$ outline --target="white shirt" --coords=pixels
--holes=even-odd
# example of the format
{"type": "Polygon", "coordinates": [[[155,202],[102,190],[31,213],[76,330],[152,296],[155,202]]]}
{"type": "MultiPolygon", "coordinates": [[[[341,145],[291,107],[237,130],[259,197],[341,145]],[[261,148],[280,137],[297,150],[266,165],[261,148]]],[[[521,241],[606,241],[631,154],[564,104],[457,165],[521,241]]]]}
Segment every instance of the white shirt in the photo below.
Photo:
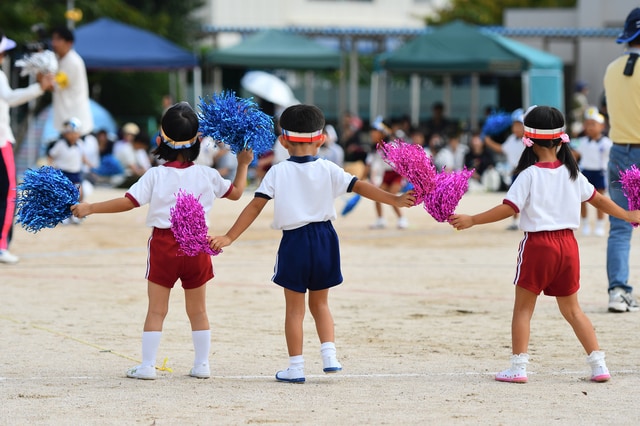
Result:
{"type": "Polygon", "coordinates": [[[167,229],[171,228],[170,209],[176,205],[176,195],[181,189],[199,199],[205,213],[205,219],[208,226],[208,214],[215,199],[225,197],[232,188],[232,182],[221,177],[217,170],[210,167],[193,164],[183,167],[179,162],[168,162],[163,165],[151,168],[127,191],[126,196],[132,200],[136,206],[149,205],[146,221],[146,226],[167,229]]]}
{"type": "Polygon", "coordinates": [[[6,146],[6,142],[15,143],[15,138],[10,125],[10,107],[21,105],[43,94],[44,93],[39,84],[35,83],[25,88],[21,88],[12,90],[9,84],[6,74],[0,70],[0,147],[6,146]]]}
{"type": "Polygon", "coordinates": [[[80,129],[80,133],[84,135],[93,131],[94,124],[89,101],[89,89],[85,65],[83,60],[76,51],[73,49],[66,53],[64,57],[58,59],[59,73],[64,73],[66,76],[66,86],[57,84],[52,97],[54,128],[61,133],[64,129],[64,123],[74,117],[80,120],[81,125],[80,129]]]}
{"type": "Polygon", "coordinates": [[[517,166],[519,162],[521,155],[524,150],[525,146],[521,138],[517,138],[514,134],[510,134],[507,138],[502,145],[502,150],[510,167],[514,170],[517,166]]]}
{"type": "Polygon", "coordinates": [[[613,142],[606,136],[602,136],[599,140],[595,141],[586,136],[582,137],[578,138],[575,149],[580,155],[579,166],[581,170],[597,171],[606,170],[609,159],[609,153],[613,142]]]}
{"type": "Polygon", "coordinates": [[[269,169],[256,192],[256,196],[261,196],[274,200],[274,220],[272,224],[273,229],[289,230],[298,228],[313,222],[322,222],[336,219],[337,215],[334,205],[334,199],[350,191],[357,178],[346,172],[341,168],[330,161],[309,156],[307,157],[292,157],[273,166],[269,169]]]}
{"type": "Polygon", "coordinates": [[[48,153],[52,160],[52,166],[63,171],[70,173],[81,173],[83,166],[83,152],[82,141],[78,140],[75,144],[71,145],[64,139],[60,139],[54,143],[54,144],[48,153]]]}
{"type": "Polygon", "coordinates": [[[523,170],[513,182],[506,195],[504,203],[512,206],[521,214],[520,227],[525,232],[549,231],[567,229],[577,229],[580,224],[580,211],[582,202],[590,200],[595,194],[595,189],[580,172],[575,181],[570,179],[569,170],[559,161],[553,163],[538,163],[523,170]]]}

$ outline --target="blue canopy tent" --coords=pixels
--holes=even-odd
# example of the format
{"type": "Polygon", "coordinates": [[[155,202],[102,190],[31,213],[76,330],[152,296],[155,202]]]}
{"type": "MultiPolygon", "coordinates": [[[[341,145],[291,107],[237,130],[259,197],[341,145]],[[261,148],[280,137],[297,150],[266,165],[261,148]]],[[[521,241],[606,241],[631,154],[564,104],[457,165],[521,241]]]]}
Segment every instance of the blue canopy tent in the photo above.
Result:
{"type": "Polygon", "coordinates": [[[106,18],[102,18],[78,28],[75,33],[75,49],[83,59],[88,70],[115,70],[148,71],[191,69],[198,67],[197,57],[192,53],[157,35],[148,31],[106,18]]]}
{"type": "MultiPolygon", "coordinates": [[[[420,96],[416,92],[419,85],[419,75],[430,75],[472,74],[477,84],[477,77],[479,73],[498,75],[521,75],[523,105],[544,104],[564,110],[564,88],[563,65],[561,58],[460,21],[455,21],[415,38],[393,52],[381,54],[377,58],[378,69],[398,73],[412,74],[412,84],[417,89],[412,92],[412,97],[420,96]]],[[[478,119],[477,104],[470,114],[472,123],[478,119]]],[[[416,106],[416,101],[412,98],[412,105],[416,106]]],[[[416,112],[413,107],[412,118],[416,112]]],[[[372,105],[378,104],[372,100],[372,105]]]]}

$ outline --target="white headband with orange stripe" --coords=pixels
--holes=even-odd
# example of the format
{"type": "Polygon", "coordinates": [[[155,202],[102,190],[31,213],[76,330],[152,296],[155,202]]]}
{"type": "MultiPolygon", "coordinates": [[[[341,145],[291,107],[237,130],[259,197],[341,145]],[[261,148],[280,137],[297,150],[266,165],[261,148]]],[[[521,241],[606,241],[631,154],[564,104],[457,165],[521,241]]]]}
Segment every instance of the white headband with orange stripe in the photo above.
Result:
{"type": "Polygon", "coordinates": [[[556,139],[560,138],[563,143],[568,143],[570,140],[569,136],[566,133],[566,127],[564,126],[560,128],[552,129],[537,129],[529,127],[525,125],[524,128],[524,136],[522,139],[524,144],[528,147],[532,146],[534,142],[530,139],[540,139],[549,140],[556,139]]]}
{"type": "Polygon", "coordinates": [[[175,141],[167,136],[162,128],[160,130],[160,134],[163,142],[170,146],[171,148],[176,149],[185,149],[190,147],[194,144],[197,139],[198,135],[197,134],[192,138],[188,140],[182,141],[175,141]]]}

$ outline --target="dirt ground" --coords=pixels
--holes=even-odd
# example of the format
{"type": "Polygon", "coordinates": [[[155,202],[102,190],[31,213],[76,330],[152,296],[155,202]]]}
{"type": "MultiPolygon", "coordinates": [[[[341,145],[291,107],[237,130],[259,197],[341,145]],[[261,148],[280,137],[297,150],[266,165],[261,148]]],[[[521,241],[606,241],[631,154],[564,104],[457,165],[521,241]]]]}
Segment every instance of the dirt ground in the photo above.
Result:
{"type": "MultiPolygon", "coordinates": [[[[636,425],[640,414],[639,385],[640,313],[608,314],[605,262],[606,238],[579,236],[582,260],[581,304],[593,323],[613,377],[605,384],[591,384],[583,350],[552,298],[540,297],[532,323],[528,384],[497,383],[492,375],[508,366],[514,268],[520,231],[505,231],[508,221],[459,232],[432,219],[421,206],[406,210],[411,227],[398,231],[390,206],[383,209],[391,226],[383,230],[368,230],[374,218],[373,202],[363,199],[352,213],[333,222],[341,238],[344,283],[331,291],[330,302],[335,320],[337,349],[344,371],[334,375],[323,375],[317,337],[310,314],[305,321],[306,384],[276,383],[274,373],[288,364],[283,330],[284,302],[281,288],[270,282],[280,232],[270,229],[271,205],[239,240],[214,259],[216,276],[208,288],[208,310],[212,329],[211,378],[204,381],[187,376],[194,356],[182,289],[174,290],[159,352],[158,365],[169,367],[154,381],[128,380],[123,372],[140,361],[140,339],[147,301],[145,277],[147,229],[144,225],[145,207],[121,214],[91,216],[81,225],[61,226],[32,234],[16,226],[11,250],[22,258],[18,265],[0,265],[0,425],[46,424],[121,425],[299,424],[337,425],[366,424],[527,424],[636,425]]],[[[212,234],[224,232],[253,195],[249,192],[239,201],[217,200],[210,217],[212,234]]],[[[457,212],[475,213],[499,203],[504,193],[468,193],[461,202],[457,212]]],[[[122,195],[123,190],[97,189],[88,199],[96,201],[122,195]]],[[[631,283],[640,283],[640,266],[631,263],[631,283]]],[[[630,258],[637,259],[640,242],[636,231],[630,258]]],[[[336,206],[340,212],[347,199],[337,199],[336,206]]]]}

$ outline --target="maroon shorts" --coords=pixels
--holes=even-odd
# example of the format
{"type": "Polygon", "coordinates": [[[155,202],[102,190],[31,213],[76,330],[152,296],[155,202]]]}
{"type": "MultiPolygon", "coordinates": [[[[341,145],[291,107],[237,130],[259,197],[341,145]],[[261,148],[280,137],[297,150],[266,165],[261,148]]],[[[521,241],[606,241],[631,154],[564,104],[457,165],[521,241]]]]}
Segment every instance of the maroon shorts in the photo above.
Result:
{"type": "Polygon", "coordinates": [[[549,296],[562,297],[572,295],[579,290],[580,270],[579,249],[572,230],[566,229],[555,231],[526,232],[524,237],[519,246],[516,276],[513,283],[536,294],[544,293],[549,296]]]}
{"type": "Polygon", "coordinates": [[[212,260],[210,255],[203,253],[193,256],[187,256],[181,250],[170,229],[154,228],[148,242],[148,251],[147,270],[145,276],[148,281],[171,289],[179,278],[184,289],[192,289],[197,288],[205,284],[214,277],[212,260]]]}
{"type": "Polygon", "coordinates": [[[402,176],[396,172],[392,170],[389,170],[384,172],[383,179],[383,184],[386,184],[387,186],[391,186],[395,184],[400,185],[402,181],[402,176]]]}

